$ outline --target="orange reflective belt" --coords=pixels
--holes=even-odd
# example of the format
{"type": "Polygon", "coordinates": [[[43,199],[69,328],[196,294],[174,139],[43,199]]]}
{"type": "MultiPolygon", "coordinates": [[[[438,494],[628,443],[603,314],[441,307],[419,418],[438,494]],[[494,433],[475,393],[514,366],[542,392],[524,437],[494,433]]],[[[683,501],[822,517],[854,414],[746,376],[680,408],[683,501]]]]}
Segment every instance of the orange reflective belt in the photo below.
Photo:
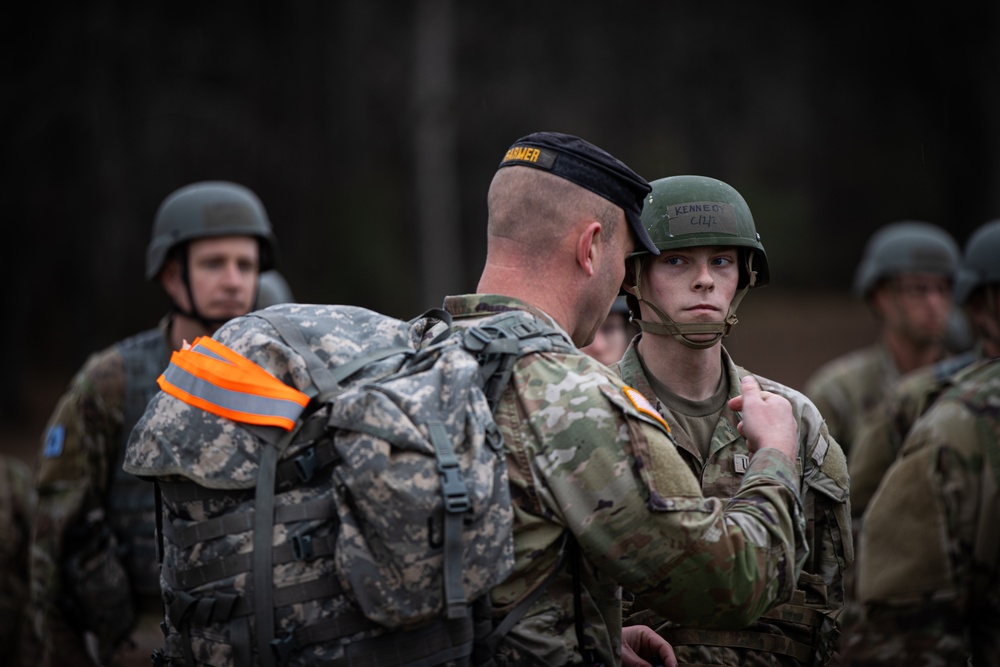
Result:
{"type": "Polygon", "coordinates": [[[174,352],[167,370],[158,378],[158,384],[163,391],[186,403],[216,415],[243,423],[279,427],[290,431],[310,399],[307,395],[283,383],[263,368],[210,337],[203,336],[196,339],[190,348],[174,352]]]}

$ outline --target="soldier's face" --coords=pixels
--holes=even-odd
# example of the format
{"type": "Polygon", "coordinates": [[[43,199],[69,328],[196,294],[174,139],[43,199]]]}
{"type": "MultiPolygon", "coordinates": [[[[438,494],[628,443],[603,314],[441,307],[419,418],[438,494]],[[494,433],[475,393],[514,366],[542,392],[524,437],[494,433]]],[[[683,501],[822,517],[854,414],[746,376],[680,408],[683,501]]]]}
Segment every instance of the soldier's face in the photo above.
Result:
{"type": "Polygon", "coordinates": [[[932,344],[942,341],[945,335],[952,303],[951,282],[946,276],[929,273],[914,273],[900,275],[880,285],[873,294],[876,308],[881,315],[885,327],[917,343],[932,344]]]}
{"type": "MultiPolygon", "coordinates": [[[[248,313],[254,303],[258,273],[258,241],[252,237],[244,236],[227,236],[194,240],[188,246],[188,274],[192,294],[199,313],[209,319],[228,319],[248,313]]],[[[174,297],[182,307],[189,307],[187,291],[182,289],[174,297]]]]}
{"type": "MultiPolygon", "coordinates": [[[[644,299],[651,302],[666,313],[674,322],[681,323],[723,321],[737,289],[739,278],[738,260],[740,254],[735,247],[697,247],[662,251],[659,256],[648,258],[643,265],[642,293],[644,299]]],[[[657,321],[656,316],[644,304],[640,304],[643,319],[657,321]]],[[[715,334],[685,334],[693,340],[711,339],[715,334]]]]}

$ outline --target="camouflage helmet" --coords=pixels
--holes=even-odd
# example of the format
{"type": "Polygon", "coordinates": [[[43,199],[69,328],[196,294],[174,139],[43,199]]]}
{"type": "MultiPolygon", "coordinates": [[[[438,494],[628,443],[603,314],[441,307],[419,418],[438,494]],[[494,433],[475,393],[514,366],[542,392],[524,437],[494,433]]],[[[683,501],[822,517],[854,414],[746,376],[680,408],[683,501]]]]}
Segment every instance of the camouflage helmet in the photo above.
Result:
{"type": "Polygon", "coordinates": [[[974,231],[966,243],[963,260],[957,276],[954,291],[954,299],[959,305],[964,305],[974,290],[980,286],[1000,283],[1000,219],[985,223],[974,231]]]}
{"type": "Polygon", "coordinates": [[[938,273],[953,277],[958,269],[960,252],[957,243],[946,231],[930,223],[919,221],[898,221],[882,227],[872,235],[865,248],[862,259],[856,270],[854,288],[855,293],[862,297],[867,298],[875,286],[884,279],[903,273],[938,273]]]}
{"type": "Polygon", "coordinates": [[[260,274],[258,281],[258,288],[256,300],[256,308],[264,308],[274,305],[295,302],[291,289],[281,273],[276,270],[270,270],[260,274]]]}
{"type": "Polygon", "coordinates": [[[152,238],[147,249],[146,279],[154,279],[159,275],[170,250],[178,244],[200,238],[235,235],[255,236],[260,242],[259,268],[262,273],[275,265],[276,243],[268,216],[259,198],[250,189],[238,184],[221,181],[207,181],[187,185],[168,195],[158,208],[154,221],[152,238]]]}
{"type": "MultiPolygon", "coordinates": [[[[694,175],[680,175],[660,179],[650,183],[652,190],[646,197],[641,217],[643,225],[657,249],[662,250],[707,246],[732,246],[749,249],[753,257],[752,268],[757,273],[753,286],[763,286],[769,282],[769,272],[766,254],[749,208],[745,200],[733,187],[717,179],[694,175]]],[[[750,282],[745,267],[741,266],[740,288],[750,282]]]]}

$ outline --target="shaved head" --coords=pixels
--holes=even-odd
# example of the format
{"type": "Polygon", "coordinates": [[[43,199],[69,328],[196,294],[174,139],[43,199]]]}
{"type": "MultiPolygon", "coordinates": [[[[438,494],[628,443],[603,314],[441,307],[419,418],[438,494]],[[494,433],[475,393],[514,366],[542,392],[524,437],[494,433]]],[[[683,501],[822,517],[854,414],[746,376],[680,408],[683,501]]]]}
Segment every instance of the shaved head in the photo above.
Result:
{"type": "Polygon", "coordinates": [[[544,256],[565,239],[573,224],[583,219],[596,220],[602,223],[606,234],[611,235],[623,214],[620,208],[602,197],[559,176],[533,168],[515,166],[499,170],[494,177],[488,193],[488,234],[490,247],[502,239],[526,249],[535,257],[544,256]]]}

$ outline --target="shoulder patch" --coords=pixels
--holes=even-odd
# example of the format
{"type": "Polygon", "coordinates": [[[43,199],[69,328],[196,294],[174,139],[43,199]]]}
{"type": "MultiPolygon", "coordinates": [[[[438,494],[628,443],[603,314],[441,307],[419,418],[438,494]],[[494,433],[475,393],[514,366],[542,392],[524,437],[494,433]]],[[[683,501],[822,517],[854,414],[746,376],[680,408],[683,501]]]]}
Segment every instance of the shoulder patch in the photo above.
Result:
{"type": "Polygon", "coordinates": [[[649,416],[660,422],[669,434],[670,427],[660,414],[656,410],[654,406],[638,391],[628,386],[624,386],[622,390],[625,395],[633,406],[640,412],[649,416]]]}
{"type": "Polygon", "coordinates": [[[43,453],[43,458],[53,458],[58,457],[62,454],[65,437],[65,426],[61,424],[57,424],[50,427],[47,432],[44,444],[43,453]]]}

